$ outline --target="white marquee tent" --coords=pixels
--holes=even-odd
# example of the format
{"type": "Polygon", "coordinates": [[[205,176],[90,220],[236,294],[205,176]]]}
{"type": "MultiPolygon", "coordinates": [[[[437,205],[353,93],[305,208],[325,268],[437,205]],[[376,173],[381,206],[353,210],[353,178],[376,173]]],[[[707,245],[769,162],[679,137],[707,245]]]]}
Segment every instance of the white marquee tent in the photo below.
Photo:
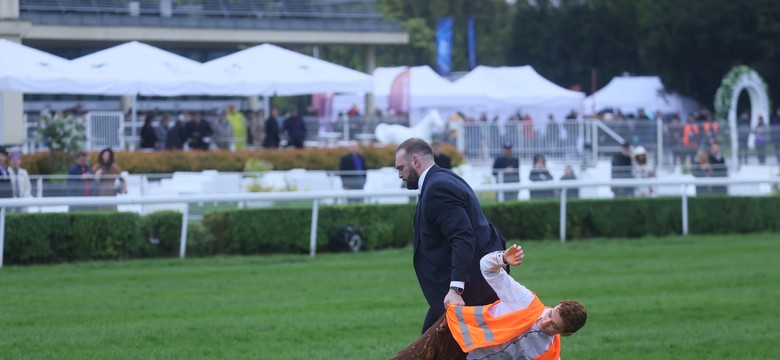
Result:
{"type": "MultiPolygon", "coordinates": [[[[431,109],[436,109],[446,116],[458,111],[468,112],[475,109],[482,109],[490,101],[483,96],[475,96],[455,87],[453,83],[439,75],[427,65],[411,67],[402,66],[398,67],[381,67],[374,70],[373,75],[373,91],[375,108],[380,109],[384,112],[388,109],[388,104],[392,86],[396,78],[405,70],[410,69],[409,90],[412,123],[426,115],[431,109]]],[[[340,112],[346,113],[349,108],[356,104],[363,110],[362,98],[352,95],[338,95],[333,97],[333,114],[340,112]]]]}
{"type": "Polygon", "coordinates": [[[557,85],[538,74],[530,65],[516,67],[495,67],[479,66],[455,82],[455,86],[463,91],[473,95],[487,97],[499,102],[501,106],[493,106],[502,117],[516,112],[529,113],[537,121],[546,121],[549,114],[560,120],[573,110],[581,111],[585,97],[584,93],[566,89],[557,85]]]}
{"type": "Polygon", "coordinates": [[[240,85],[229,93],[221,95],[270,95],[287,96],[329,92],[363,93],[371,91],[372,79],[369,75],[345,67],[269,44],[263,44],[228,55],[205,63],[204,66],[208,71],[216,73],[221,78],[240,85]]]}
{"type": "Polygon", "coordinates": [[[0,39],[0,92],[42,93],[55,94],[103,94],[116,85],[114,81],[97,76],[91,77],[80,74],[71,62],[66,59],[8,40],[0,39]]]}
{"type": "Polygon", "coordinates": [[[218,76],[214,73],[209,72],[201,63],[173,53],[140,42],[132,41],[90,54],[71,61],[75,69],[84,76],[108,78],[114,80],[113,85],[102,92],[107,95],[130,95],[167,96],[190,95],[222,95],[227,94],[234,90],[238,85],[218,76]]]}
{"type": "Polygon", "coordinates": [[[649,114],[659,111],[665,114],[676,113],[681,115],[699,110],[699,105],[694,100],[676,93],[667,92],[659,77],[655,76],[637,76],[635,77],[615,77],[605,86],[588,97],[585,102],[585,110],[589,112],[598,112],[605,109],[619,109],[625,113],[636,113],[641,107],[649,114]]]}

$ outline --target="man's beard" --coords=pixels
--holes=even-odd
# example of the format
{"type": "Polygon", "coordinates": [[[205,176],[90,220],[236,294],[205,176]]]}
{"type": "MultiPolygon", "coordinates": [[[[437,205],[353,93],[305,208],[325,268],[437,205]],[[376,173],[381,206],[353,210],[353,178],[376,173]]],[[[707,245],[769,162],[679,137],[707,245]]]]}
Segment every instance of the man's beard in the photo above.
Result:
{"type": "Polygon", "coordinates": [[[410,190],[417,190],[419,186],[418,181],[419,183],[419,177],[416,172],[412,170],[409,174],[406,183],[406,188],[410,190]]]}

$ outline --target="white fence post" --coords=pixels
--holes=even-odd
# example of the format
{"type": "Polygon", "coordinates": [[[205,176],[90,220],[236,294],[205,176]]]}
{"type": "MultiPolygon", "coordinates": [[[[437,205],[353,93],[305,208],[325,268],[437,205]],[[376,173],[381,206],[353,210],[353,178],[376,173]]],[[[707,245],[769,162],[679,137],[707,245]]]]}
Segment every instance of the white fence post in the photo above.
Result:
{"type": "Polygon", "coordinates": [[[561,203],[560,208],[560,240],[564,244],[566,241],[566,223],[567,215],[566,217],[567,207],[567,188],[562,188],[560,194],[560,199],[561,203]]]}
{"type": "Polygon", "coordinates": [[[187,241],[188,220],[189,214],[189,203],[185,203],[182,218],[181,238],[180,241],[180,252],[179,257],[183,259],[185,258],[187,241]]]}
{"type": "Polygon", "coordinates": [[[688,235],[689,230],[688,227],[688,207],[687,188],[687,184],[681,185],[682,191],[682,231],[683,235],[688,235]]]}
{"type": "Polygon", "coordinates": [[[3,264],[4,250],[4,239],[5,219],[5,215],[6,211],[5,207],[1,207],[3,208],[0,208],[0,268],[1,268],[3,264]]]}
{"type": "Polygon", "coordinates": [[[311,224],[310,239],[310,257],[314,257],[316,252],[317,229],[318,223],[318,208],[319,200],[315,198],[313,201],[312,218],[311,224]]]}

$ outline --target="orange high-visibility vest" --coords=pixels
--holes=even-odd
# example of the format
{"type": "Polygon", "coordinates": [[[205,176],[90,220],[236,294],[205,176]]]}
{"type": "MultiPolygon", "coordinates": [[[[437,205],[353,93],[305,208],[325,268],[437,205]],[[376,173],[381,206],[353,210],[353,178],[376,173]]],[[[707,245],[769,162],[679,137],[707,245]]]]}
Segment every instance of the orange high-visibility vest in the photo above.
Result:
{"type": "Polygon", "coordinates": [[[707,122],[703,123],[703,129],[705,133],[710,133],[713,135],[717,135],[719,132],[719,126],[717,122],[707,122]]]}
{"type": "Polygon", "coordinates": [[[695,140],[699,135],[699,129],[697,124],[693,123],[688,123],[684,125],[683,132],[683,147],[697,147],[698,145],[695,140]]]}
{"type": "MultiPolygon", "coordinates": [[[[544,306],[535,294],[534,298],[527,308],[496,317],[490,316],[488,310],[498,302],[484,306],[448,306],[446,316],[449,328],[454,338],[464,352],[469,352],[475,349],[506,343],[514,339],[532,327],[542,314],[544,310],[544,306]]],[[[560,354],[559,340],[555,339],[546,353],[539,357],[539,359],[546,359],[548,355],[553,353],[560,354]]]]}

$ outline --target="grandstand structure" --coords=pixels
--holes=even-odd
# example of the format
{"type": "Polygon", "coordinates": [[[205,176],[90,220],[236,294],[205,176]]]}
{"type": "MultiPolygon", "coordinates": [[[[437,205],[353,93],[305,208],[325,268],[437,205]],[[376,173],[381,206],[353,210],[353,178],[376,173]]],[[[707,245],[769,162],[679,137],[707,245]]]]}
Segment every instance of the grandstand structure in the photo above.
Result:
{"type": "MultiPolygon", "coordinates": [[[[129,41],[139,41],[201,61],[207,61],[255,44],[272,43],[287,47],[302,47],[328,45],[350,45],[361,49],[364,72],[371,73],[375,66],[375,45],[397,45],[409,43],[409,35],[397,22],[385,20],[377,8],[375,0],[1,0],[0,5],[0,38],[11,40],[57,55],[71,59],[129,41]]],[[[21,119],[25,110],[21,94],[6,93],[0,95],[0,118],[4,119],[0,128],[0,144],[21,144],[25,130],[21,119]]],[[[99,99],[117,103],[116,98],[106,99],[82,97],[100,107],[99,99]]],[[[32,96],[27,99],[38,100],[44,98],[32,96]]],[[[49,96],[48,101],[56,100],[49,96]]]]}

